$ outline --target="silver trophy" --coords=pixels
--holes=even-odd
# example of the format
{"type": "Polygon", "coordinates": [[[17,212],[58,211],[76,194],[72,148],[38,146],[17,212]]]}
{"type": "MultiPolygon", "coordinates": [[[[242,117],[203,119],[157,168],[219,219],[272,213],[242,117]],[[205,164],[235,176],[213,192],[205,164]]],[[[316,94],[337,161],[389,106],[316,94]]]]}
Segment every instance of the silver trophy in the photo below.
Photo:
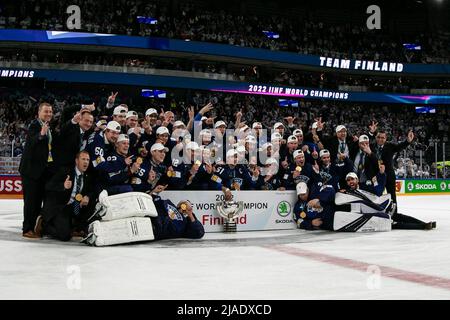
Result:
{"type": "Polygon", "coordinates": [[[229,233],[237,231],[237,220],[244,207],[243,205],[243,201],[235,202],[237,201],[224,201],[222,202],[217,202],[216,206],[218,212],[220,216],[224,218],[224,232],[229,233]]]}

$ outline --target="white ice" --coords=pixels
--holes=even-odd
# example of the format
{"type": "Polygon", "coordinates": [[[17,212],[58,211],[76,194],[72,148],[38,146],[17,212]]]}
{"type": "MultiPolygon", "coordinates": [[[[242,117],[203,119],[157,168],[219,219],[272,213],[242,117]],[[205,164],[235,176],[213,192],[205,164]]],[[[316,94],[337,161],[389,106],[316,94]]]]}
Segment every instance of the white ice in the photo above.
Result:
{"type": "Polygon", "coordinates": [[[0,299],[248,299],[450,299],[450,196],[399,196],[399,211],[426,221],[437,220],[437,229],[430,231],[418,231],[396,230],[391,232],[358,234],[325,232],[321,231],[309,232],[297,230],[235,233],[231,235],[218,233],[208,234],[201,241],[175,240],[99,248],[85,246],[75,241],[64,243],[48,239],[30,240],[21,237],[22,200],[0,200],[0,299]]]}

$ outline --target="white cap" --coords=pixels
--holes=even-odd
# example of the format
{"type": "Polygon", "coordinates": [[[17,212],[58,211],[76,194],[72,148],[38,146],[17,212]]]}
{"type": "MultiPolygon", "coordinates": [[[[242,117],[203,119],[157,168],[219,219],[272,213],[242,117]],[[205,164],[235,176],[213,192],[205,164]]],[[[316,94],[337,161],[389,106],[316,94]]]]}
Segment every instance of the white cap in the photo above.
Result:
{"type": "Polygon", "coordinates": [[[113,115],[119,115],[121,114],[126,115],[127,113],[127,109],[125,107],[121,106],[118,106],[114,108],[113,115]]]}
{"type": "Polygon", "coordinates": [[[336,128],[336,133],[342,130],[347,130],[345,126],[343,125],[338,125],[336,128]]]}
{"type": "Polygon", "coordinates": [[[109,121],[107,124],[106,129],[108,129],[112,131],[119,132],[121,131],[121,127],[119,123],[115,121],[109,121]]]}
{"type": "Polygon", "coordinates": [[[313,129],[317,129],[318,125],[318,123],[316,122],[314,122],[311,127],[313,129]]]}
{"type": "Polygon", "coordinates": [[[168,131],[167,127],[161,126],[156,130],[156,135],[167,134],[169,134],[169,129],[168,131]]]}
{"type": "Polygon", "coordinates": [[[217,121],[214,126],[214,128],[217,128],[221,126],[225,126],[226,128],[226,123],[223,121],[217,121]]]}
{"type": "Polygon", "coordinates": [[[357,174],[353,172],[349,172],[346,176],[346,180],[351,177],[351,178],[358,179],[358,178],[357,174]]]}
{"type": "Polygon", "coordinates": [[[331,156],[330,155],[330,154],[329,150],[325,149],[321,150],[320,149],[319,156],[320,158],[325,155],[331,156]]]}
{"type": "Polygon", "coordinates": [[[264,143],[261,148],[264,150],[268,148],[269,147],[273,147],[272,143],[264,143]]]}
{"type": "Polygon", "coordinates": [[[151,108],[150,108],[146,110],[145,116],[148,116],[154,113],[157,114],[159,113],[155,110],[157,109],[151,108]]]}
{"type": "Polygon", "coordinates": [[[282,139],[282,137],[280,133],[276,132],[274,132],[273,134],[272,132],[271,139],[271,140],[282,139]]]}
{"type": "Polygon", "coordinates": [[[301,155],[304,155],[303,151],[301,150],[296,150],[293,152],[293,156],[294,160],[297,156],[301,155]]]}
{"type": "Polygon", "coordinates": [[[366,135],[361,135],[359,138],[359,142],[369,142],[369,137],[366,135]]]}
{"type": "Polygon", "coordinates": [[[299,135],[303,135],[303,131],[300,129],[296,129],[293,131],[293,135],[295,136],[299,135]]]}
{"type": "Polygon", "coordinates": [[[186,145],[186,150],[194,150],[194,151],[199,149],[200,148],[198,144],[195,142],[192,141],[190,142],[186,145]]]}
{"type": "Polygon", "coordinates": [[[134,117],[132,116],[138,117],[138,115],[136,111],[128,111],[126,116],[127,120],[129,117],[134,117]]]}
{"type": "Polygon", "coordinates": [[[261,126],[262,128],[262,124],[259,122],[254,122],[252,125],[252,129],[255,129],[256,126],[261,126]]]}
{"type": "Polygon", "coordinates": [[[279,122],[278,122],[274,124],[273,129],[275,129],[279,127],[280,126],[281,126],[285,127],[283,123],[279,122]]]}
{"type": "Polygon", "coordinates": [[[306,194],[308,190],[307,184],[304,182],[299,182],[296,187],[297,195],[304,194],[306,194]]]}
{"type": "Polygon", "coordinates": [[[257,142],[256,138],[253,136],[249,135],[245,138],[245,142],[252,143],[256,144],[257,142]]]}
{"type": "Polygon", "coordinates": [[[240,145],[238,146],[237,146],[236,150],[238,153],[242,153],[246,151],[244,150],[246,150],[244,146],[240,145]]]}
{"type": "Polygon", "coordinates": [[[246,125],[244,125],[244,126],[240,128],[239,132],[242,133],[249,129],[251,129],[246,125]]]}
{"type": "Polygon", "coordinates": [[[292,135],[290,136],[289,136],[287,141],[288,143],[291,142],[298,142],[298,140],[296,136],[292,135]]]}
{"type": "Polygon", "coordinates": [[[101,126],[105,125],[105,126],[107,125],[107,121],[104,119],[99,120],[96,124],[96,126],[100,128],[101,126]]]}
{"type": "Polygon", "coordinates": [[[156,150],[165,150],[163,151],[168,152],[168,148],[166,148],[163,144],[159,143],[154,143],[156,144],[153,144],[150,151],[152,152],[156,150]]]}
{"type": "Polygon", "coordinates": [[[274,158],[268,158],[265,163],[265,165],[269,165],[276,164],[278,165],[278,161],[274,158]]]}
{"type": "Polygon", "coordinates": [[[208,118],[206,116],[202,116],[201,121],[207,120],[208,118]]]}
{"type": "Polygon", "coordinates": [[[174,122],[173,127],[177,127],[181,126],[186,127],[186,125],[181,121],[179,120],[174,122]]]}
{"type": "Polygon", "coordinates": [[[212,135],[211,131],[208,129],[204,129],[200,131],[199,135],[202,136],[207,136],[211,137],[212,135]]]}
{"type": "Polygon", "coordinates": [[[227,151],[226,155],[227,159],[228,157],[232,157],[238,154],[238,151],[235,149],[231,149],[227,151]]]}
{"type": "Polygon", "coordinates": [[[117,140],[117,143],[124,141],[129,141],[129,139],[128,135],[122,134],[120,134],[117,140]]]}

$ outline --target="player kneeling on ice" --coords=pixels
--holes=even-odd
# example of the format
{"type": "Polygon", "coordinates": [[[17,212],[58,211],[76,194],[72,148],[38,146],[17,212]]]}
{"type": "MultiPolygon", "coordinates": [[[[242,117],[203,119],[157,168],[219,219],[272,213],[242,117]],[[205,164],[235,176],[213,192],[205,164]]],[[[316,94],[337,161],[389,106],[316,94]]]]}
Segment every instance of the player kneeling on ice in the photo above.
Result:
{"type": "MultiPolygon", "coordinates": [[[[436,222],[424,222],[413,217],[395,212],[395,203],[392,202],[390,194],[386,194],[382,195],[385,185],[384,165],[380,165],[380,172],[372,180],[371,184],[369,179],[365,184],[360,182],[356,173],[352,172],[348,173],[346,177],[347,187],[347,191],[336,193],[336,200],[337,210],[350,211],[352,214],[357,213],[368,215],[372,215],[374,220],[376,216],[381,218],[381,214],[388,215],[391,219],[392,229],[406,229],[429,230],[436,228],[436,222]]],[[[352,230],[341,230],[344,231],[354,231],[352,230]]]]}
{"type": "Polygon", "coordinates": [[[367,199],[356,198],[352,195],[341,193],[335,193],[333,187],[327,184],[331,177],[328,173],[321,172],[322,181],[313,186],[310,195],[307,185],[301,182],[297,186],[297,192],[299,199],[294,208],[294,218],[299,228],[308,230],[321,229],[336,231],[354,232],[371,231],[387,231],[391,230],[391,223],[390,216],[386,212],[391,202],[389,197],[380,199],[375,195],[368,192],[364,194],[367,199]],[[370,201],[369,196],[374,200],[370,201]],[[359,205],[352,205],[356,203],[359,205]]]}
{"type": "Polygon", "coordinates": [[[97,205],[95,217],[97,220],[91,223],[89,227],[89,236],[82,241],[90,245],[102,246],[135,242],[144,241],[178,238],[182,238],[199,239],[203,237],[204,231],[203,225],[198,221],[193,212],[192,204],[188,201],[182,201],[175,206],[170,200],[163,200],[158,194],[166,188],[163,186],[157,186],[153,191],[152,195],[139,192],[134,192],[110,196],[103,194],[99,197],[99,204],[97,205]]]}

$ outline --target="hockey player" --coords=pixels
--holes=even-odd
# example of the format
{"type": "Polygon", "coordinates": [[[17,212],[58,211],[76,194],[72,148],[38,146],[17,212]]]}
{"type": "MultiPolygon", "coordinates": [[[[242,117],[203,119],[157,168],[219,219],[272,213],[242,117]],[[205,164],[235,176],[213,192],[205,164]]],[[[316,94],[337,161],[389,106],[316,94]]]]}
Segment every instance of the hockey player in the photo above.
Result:
{"type": "Polygon", "coordinates": [[[133,174],[137,173],[140,168],[140,163],[132,161],[133,156],[128,156],[129,146],[129,140],[127,135],[120,134],[117,140],[115,151],[106,157],[106,161],[104,161],[97,166],[97,169],[99,173],[98,178],[98,184],[97,191],[106,190],[109,195],[134,191],[129,183],[130,178],[133,174]]]}
{"type": "Polygon", "coordinates": [[[194,213],[192,204],[188,201],[181,201],[176,206],[169,200],[164,200],[158,195],[152,195],[154,203],[158,213],[158,217],[151,217],[155,240],[169,239],[174,238],[183,238],[198,239],[202,238],[205,232],[202,224],[197,219],[194,213]]]}
{"type": "Polygon", "coordinates": [[[315,164],[316,170],[313,169],[313,166],[305,161],[305,156],[302,150],[296,150],[293,155],[294,157],[294,163],[287,167],[287,169],[283,172],[282,177],[282,186],[287,190],[295,190],[297,184],[302,181],[310,185],[310,179],[318,179],[317,175],[319,172],[319,166],[315,164]]]}
{"type": "Polygon", "coordinates": [[[297,184],[296,189],[298,199],[294,207],[293,214],[293,218],[296,223],[298,228],[302,229],[309,230],[319,229],[323,222],[317,211],[312,211],[308,210],[308,204],[309,190],[307,185],[304,181],[297,184]]]}
{"type": "Polygon", "coordinates": [[[255,169],[251,174],[245,166],[237,163],[237,151],[234,149],[227,151],[226,164],[217,166],[215,172],[210,179],[215,183],[213,183],[214,189],[222,190],[226,189],[237,190],[252,190],[255,188],[257,179],[258,179],[259,171],[255,169]]]}
{"type": "Polygon", "coordinates": [[[98,132],[94,133],[89,136],[87,144],[85,150],[89,152],[91,163],[90,168],[95,169],[98,165],[104,161],[108,154],[114,151],[115,145],[121,131],[121,127],[119,123],[115,121],[109,121],[104,132],[98,132]]]}
{"type": "MultiPolygon", "coordinates": [[[[281,186],[281,181],[279,172],[279,168],[278,161],[273,158],[267,158],[265,166],[260,168],[260,174],[256,183],[256,188],[259,190],[284,190],[284,187],[281,186]]],[[[253,164],[249,166],[254,166],[253,164]]]]}

